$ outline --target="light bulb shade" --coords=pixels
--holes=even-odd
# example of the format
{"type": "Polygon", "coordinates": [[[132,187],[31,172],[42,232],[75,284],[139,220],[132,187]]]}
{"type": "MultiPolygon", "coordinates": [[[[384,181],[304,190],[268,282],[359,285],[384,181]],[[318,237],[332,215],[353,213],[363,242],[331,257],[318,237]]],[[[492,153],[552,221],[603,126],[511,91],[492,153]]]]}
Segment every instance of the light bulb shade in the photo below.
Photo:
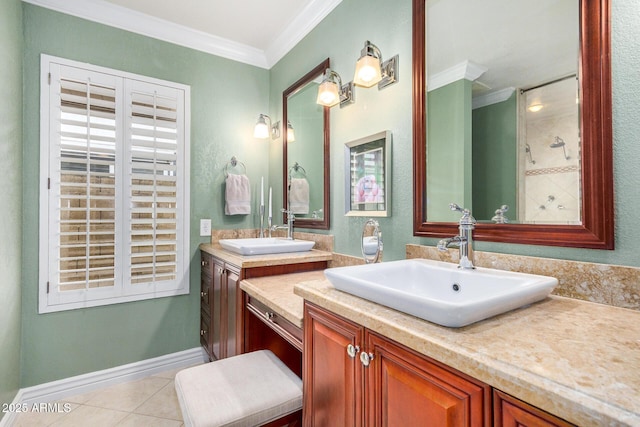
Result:
{"type": "Polygon", "coordinates": [[[545,107],[541,104],[537,103],[538,104],[533,104],[528,107],[528,111],[533,112],[535,112],[534,113],[539,111],[545,107]]]}
{"type": "Polygon", "coordinates": [[[339,103],[340,101],[339,91],[338,84],[333,81],[325,80],[319,85],[318,90],[317,103],[324,106],[331,107],[339,103]]]}
{"type": "Polygon", "coordinates": [[[295,135],[294,130],[290,122],[287,122],[287,142],[294,142],[295,140],[295,135]]]}
{"type": "Polygon", "coordinates": [[[269,128],[265,120],[265,119],[264,115],[260,114],[259,118],[254,128],[254,138],[263,139],[265,139],[269,137],[269,128]]]}
{"type": "Polygon", "coordinates": [[[369,55],[362,55],[357,62],[354,77],[354,84],[363,87],[371,87],[381,81],[382,77],[380,59],[369,55]]]}

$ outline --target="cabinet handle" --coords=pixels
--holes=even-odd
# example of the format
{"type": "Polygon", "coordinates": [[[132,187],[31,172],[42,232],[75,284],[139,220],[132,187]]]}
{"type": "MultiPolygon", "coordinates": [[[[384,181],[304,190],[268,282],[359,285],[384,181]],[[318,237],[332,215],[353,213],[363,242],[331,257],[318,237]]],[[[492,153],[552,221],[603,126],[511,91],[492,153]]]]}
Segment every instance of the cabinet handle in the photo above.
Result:
{"type": "Polygon", "coordinates": [[[222,268],[218,268],[218,274],[222,275],[224,271],[222,268]]]}
{"type": "Polygon", "coordinates": [[[369,366],[371,361],[374,359],[374,355],[375,354],[371,353],[362,352],[360,355],[360,360],[362,364],[366,367],[368,367],[369,366]]]}
{"type": "Polygon", "coordinates": [[[347,347],[347,353],[350,358],[355,358],[356,355],[360,350],[359,346],[353,346],[352,344],[348,344],[347,347]]]}
{"type": "Polygon", "coordinates": [[[201,293],[201,297],[204,298],[208,295],[208,293],[203,291],[201,293]]]}
{"type": "Polygon", "coordinates": [[[266,319],[271,320],[274,318],[275,314],[272,312],[266,311],[265,314],[266,319]]]}
{"type": "Polygon", "coordinates": [[[208,266],[208,261],[203,261],[205,260],[201,261],[201,266],[204,267],[208,266]]]}
{"type": "Polygon", "coordinates": [[[207,333],[208,332],[202,329],[200,331],[200,335],[203,336],[205,336],[207,333]]]}

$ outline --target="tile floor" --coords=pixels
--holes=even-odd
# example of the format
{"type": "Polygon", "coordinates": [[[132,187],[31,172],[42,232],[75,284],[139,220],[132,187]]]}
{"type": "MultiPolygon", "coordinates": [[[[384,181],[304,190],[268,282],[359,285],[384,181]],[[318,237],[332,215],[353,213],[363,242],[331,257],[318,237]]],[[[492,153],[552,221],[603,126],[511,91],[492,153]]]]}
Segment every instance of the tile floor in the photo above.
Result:
{"type": "Polygon", "coordinates": [[[179,369],[161,373],[138,380],[120,384],[97,390],[88,393],[67,398],[58,403],[59,412],[39,412],[21,413],[15,420],[14,427],[42,427],[47,426],[78,427],[110,427],[114,426],[137,427],[183,427],[182,417],[174,386],[174,378],[179,369]],[[70,408],[69,412],[64,412],[65,404],[70,408]]]}

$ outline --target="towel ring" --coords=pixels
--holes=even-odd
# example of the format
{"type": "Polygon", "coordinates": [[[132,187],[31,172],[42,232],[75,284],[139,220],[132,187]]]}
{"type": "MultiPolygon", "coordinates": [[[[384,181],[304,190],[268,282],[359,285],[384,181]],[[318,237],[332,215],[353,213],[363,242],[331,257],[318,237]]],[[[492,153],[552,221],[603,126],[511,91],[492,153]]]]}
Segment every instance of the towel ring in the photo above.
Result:
{"type": "Polygon", "coordinates": [[[238,162],[237,157],[233,156],[230,161],[226,164],[224,169],[225,177],[229,177],[229,171],[230,167],[235,168],[239,164],[243,167],[245,175],[246,173],[246,165],[242,162],[238,162]]]}
{"type": "Polygon", "coordinates": [[[292,176],[292,171],[299,172],[306,178],[306,170],[301,166],[300,166],[298,162],[294,162],[296,163],[291,167],[289,169],[288,175],[290,180],[292,176]],[[301,170],[302,172],[299,171],[301,170]]]}

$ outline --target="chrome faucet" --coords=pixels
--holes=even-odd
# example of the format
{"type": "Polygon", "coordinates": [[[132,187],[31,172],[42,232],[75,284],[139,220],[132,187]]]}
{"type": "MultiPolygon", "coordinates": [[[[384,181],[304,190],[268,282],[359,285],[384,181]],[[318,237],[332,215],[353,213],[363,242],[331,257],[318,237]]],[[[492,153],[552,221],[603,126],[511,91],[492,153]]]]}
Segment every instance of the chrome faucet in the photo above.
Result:
{"type": "Polygon", "coordinates": [[[281,209],[281,213],[282,212],[287,214],[287,225],[274,225],[270,226],[269,231],[269,237],[271,237],[271,232],[281,229],[287,229],[287,239],[293,240],[293,235],[295,216],[293,212],[289,209],[281,209]]]}
{"type": "Polygon", "coordinates": [[[449,206],[452,211],[457,211],[462,213],[462,216],[459,221],[459,235],[449,238],[443,239],[438,242],[437,247],[441,251],[445,251],[451,246],[455,246],[459,247],[459,268],[474,269],[474,261],[473,238],[472,233],[475,227],[476,220],[471,214],[470,210],[461,208],[460,206],[452,202],[449,206]]]}
{"type": "Polygon", "coordinates": [[[509,222],[509,220],[506,216],[505,213],[509,210],[509,206],[507,205],[502,205],[500,208],[495,211],[495,215],[493,216],[491,220],[495,223],[500,224],[505,224],[509,222]]]}

